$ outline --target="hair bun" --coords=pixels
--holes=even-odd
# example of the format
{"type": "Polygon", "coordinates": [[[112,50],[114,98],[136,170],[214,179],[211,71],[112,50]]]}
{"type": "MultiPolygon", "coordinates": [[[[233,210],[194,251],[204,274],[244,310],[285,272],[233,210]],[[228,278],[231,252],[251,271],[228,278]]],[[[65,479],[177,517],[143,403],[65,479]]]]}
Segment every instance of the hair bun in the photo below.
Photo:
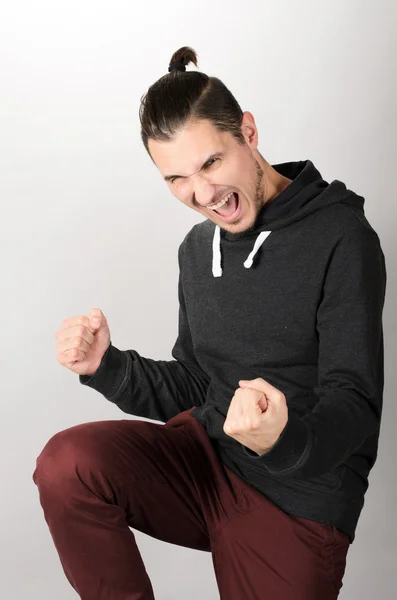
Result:
{"type": "Polygon", "coordinates": [[[186,67],[189,63],[193,63],[197,68],[197,53],[190,47],[184,46],[179,49],[173,54],[169,64],[168,72],[175,70],[183,72],[186,72],[186,67]]]}
{"type": "Polygon", "coordinates": [[[184,72],[186,71],[186,67],[183,63],[179,62],[180,63],[173,63],[169,65],[168,71],[171,72],[171,71],[176,70],[184,72]]]}

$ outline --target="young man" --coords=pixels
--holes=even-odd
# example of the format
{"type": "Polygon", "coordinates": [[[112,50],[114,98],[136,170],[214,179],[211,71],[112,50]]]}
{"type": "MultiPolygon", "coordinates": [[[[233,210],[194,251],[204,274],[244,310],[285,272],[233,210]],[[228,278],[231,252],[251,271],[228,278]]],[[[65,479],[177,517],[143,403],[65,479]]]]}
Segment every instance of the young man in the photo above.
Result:
{"type": "Polygon", "coordinates": [[[310,160],[271,165],[258,152],[258,133],[252,113],[243,112],[223,82],[199,72],[185,72],[189,61],[197,65],[195,51],[184,46],[172,58],[168,74],[155,83],[141,101],[142,142],[176,198],[206,217],[187,234],[179,249],[179,331],[170,362],[144,358],[135,350],[120,351],[112,344],[105,315],[99,310],[100,324],[84,316],[67,320],[58,334],[58,361],[80,375],[80,382],[99,391],[126,413],[162,421],[165,425],[130,419],[82,424],[60,432],[49,441],[39,457],[34,475],[47,521],[68,580],[84,600],[150,600],[155,596],[130,527],[171,543],[211,552],[221,600],[335,600],[342,585],[348,547],[353,541],[368,484],[368,474],[376,460],[383,396],[383,348],[382,317],[386,280],[385,260],[377,235],[364,216],[363,199],[337,180],[327,183],[310,160]]]}

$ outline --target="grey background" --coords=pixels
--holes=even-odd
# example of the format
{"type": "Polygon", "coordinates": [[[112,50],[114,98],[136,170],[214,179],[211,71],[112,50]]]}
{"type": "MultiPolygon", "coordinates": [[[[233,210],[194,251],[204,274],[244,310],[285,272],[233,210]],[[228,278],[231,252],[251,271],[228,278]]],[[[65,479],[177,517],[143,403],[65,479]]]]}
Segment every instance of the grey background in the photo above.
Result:
{"type": "MultiPolygon", "coordinates": [[[[259,127],[260,151],[270,163],[311,158],[327,180],[338,178],[366,198],[366,215],[380,236],[388,267],[388,289],[384,316],[386,363],[384,410],[378,460],[370,476],[370,489],[349,556],[341,599],[393,599],[396,593],[395,566],[397,558],[396,489],[396,315],[396,189],[396,3],[392,1],[287,1],[201,2],[194,7],[180,1],[135,4],[130,1],[14,1],[0,4],[0,100],[1,382],[0,455],[1,466],[0,597],[10,599],[70,600],[77,596],[66,580],[42,514],[32,476],[37,456],[48,439],[58,431],[81,422],[124,418],[125,414],[92,390],[80,386],[77,377],[55,361],[55,334],[64,318],[100,307],[108,318],[114,344],[121,349],[135,348],[144,356],[169,360],[177,332],[177,249],[186,232],[203,218],[173,198],[146,154],[139,138],[138,101],[149,85],[166,72],[171,54],[182,45],[191,45],[199,54],[199,69],[223,79],[245,109],[253,113],[259,127]]],[[[218,598],[210,555],[165,544],[135,532],[155,590],[160,600],[218,598]]]]}

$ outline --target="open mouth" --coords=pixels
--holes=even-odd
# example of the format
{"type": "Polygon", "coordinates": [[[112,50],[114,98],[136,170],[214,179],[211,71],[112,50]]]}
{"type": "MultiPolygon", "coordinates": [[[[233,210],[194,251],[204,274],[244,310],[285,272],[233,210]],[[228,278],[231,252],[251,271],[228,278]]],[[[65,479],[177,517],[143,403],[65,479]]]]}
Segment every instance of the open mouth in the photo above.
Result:
{"type": "Polygon", "coordinates": [[[208,209],[214,212],[222,219],[227,222],[233,221],[239,216],[240,212],[240,200],[238,194],[235,192],[233,192],[224,204],[216,209],[208,209]]]}

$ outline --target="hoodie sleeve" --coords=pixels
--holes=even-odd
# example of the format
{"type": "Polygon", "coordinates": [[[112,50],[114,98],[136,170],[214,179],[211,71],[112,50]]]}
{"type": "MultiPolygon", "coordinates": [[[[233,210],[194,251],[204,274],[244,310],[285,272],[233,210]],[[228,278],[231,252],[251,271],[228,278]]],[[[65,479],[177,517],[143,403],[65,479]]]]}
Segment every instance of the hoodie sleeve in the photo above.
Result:
{"type": "Polygon", "coordinates": [[[318,385],[314,390],[318,397],[318,401],[313,410],[301,418],[290,409],[287,424],[276,443],[269,451],[259,456],[244,446],[244,451],[254,462],[270,472],[281,476],[300,475],[307,477],[317,476],[342,463],[379,429],[382,409],[383,381],[383,341],[382,318],[386,284],[386,271],[385,260],[377,234],[372,229],[361,227],[345,234],[337,244],[329,261],[324,283],[322,298],[317,311],[317,326],[319,345],[318,372],[318,385]]]}
{"type": "Polygon", "coordinates": [[[123,412],[146,418],[165,422],[177,414],[190,408],[204,403],[209,379],[197,362],[192,343],[187,317],[182,284],[182,271],[184,251],[184,241],[178,249],[179,275],[178,291],[179,303],[179,329],[178,336],[172,351],[173,360],[168,361],[145,358],[134,350],[119,350],[111,342],[96,372],[91,376],[79,376],[80,383],[98,391],[108,400],[116,404],[123,412]]]}

